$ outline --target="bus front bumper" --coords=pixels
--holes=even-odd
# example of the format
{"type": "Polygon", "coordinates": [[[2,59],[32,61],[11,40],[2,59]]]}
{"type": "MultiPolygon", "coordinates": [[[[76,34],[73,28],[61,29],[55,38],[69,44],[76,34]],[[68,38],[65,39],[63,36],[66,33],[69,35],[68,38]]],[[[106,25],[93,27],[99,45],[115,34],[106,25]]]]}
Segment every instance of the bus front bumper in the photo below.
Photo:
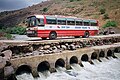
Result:
{"type": "Polygon", "coordinates": [[[30,37],[37,37],[37,31],[29,30],[27,31],[26,32],[27,36],[30,37]]]}

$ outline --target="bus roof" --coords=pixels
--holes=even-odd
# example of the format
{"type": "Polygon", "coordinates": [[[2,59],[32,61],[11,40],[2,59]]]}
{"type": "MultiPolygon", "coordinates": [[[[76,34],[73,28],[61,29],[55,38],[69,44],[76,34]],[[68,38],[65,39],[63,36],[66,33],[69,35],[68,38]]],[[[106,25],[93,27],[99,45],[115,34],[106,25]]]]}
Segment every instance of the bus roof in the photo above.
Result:
{"type": "Polygon", "coordinates": [[[88,21],[93,22],[97,22],[97,20],[93,19],[89,19],[81,18],[70,16],[57,15],[43,15],[35,14],[30,16],[36,16],[34,17],[39,18],[49,17],[62,18],[66,18],[70,19],[71,18],[78,20],[88,21]]]}

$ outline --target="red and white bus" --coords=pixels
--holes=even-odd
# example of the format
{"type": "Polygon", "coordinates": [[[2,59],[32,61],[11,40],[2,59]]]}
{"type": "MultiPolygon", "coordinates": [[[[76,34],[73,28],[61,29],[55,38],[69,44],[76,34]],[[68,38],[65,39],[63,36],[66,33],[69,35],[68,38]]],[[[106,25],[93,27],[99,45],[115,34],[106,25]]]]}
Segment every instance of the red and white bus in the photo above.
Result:
{"type": "Polygon", "coordinates": [[[58,37],[59,35],[59,37],[64,36],[73,36],[77,38],[78,37],[83,36],[81,37],[86,37],[86,38],[90,36],[92,36],[98,33],[99,28],[98,26],[98,22],[97,20],[89,19],[85,19],[74,17],[68,16],[52,15],[32,15],[28,17],[27,20],[28,24],[27,31],[27,35],[30,37],[41,37],[43,39],[49,38],[50,39],[54,39],[58,37]]]}

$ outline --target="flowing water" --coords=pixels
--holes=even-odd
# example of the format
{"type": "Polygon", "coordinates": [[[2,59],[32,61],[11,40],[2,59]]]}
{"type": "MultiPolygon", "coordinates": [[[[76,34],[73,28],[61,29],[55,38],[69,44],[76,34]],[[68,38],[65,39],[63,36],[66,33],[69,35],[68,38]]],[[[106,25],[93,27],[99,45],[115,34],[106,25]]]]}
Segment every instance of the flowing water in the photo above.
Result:
{"type": "Polygon", "coordinates": [[[34,80],[33,76],[31,75],[33,74],[24,73],[20,75],[18,75],[16,76],[17,80],[34,80]]]}
{"type": "Polygon", "coordinates": [[[85,67],[81,67],[77,64],[71,64],[72,69],[71,70],[67,70],[64,68],[60,67],[56,68],[56,71],[58,72],[53,73],[49,73],[51,72],[47,71],[40,73],[39,71],[39,76],[41,76],[37,78],[33,78],[31,74],[27,74],[25,73],[21,75],[16,76],[17,80],[120,80],[120,53],[116,53],[115,55],[119,58],[117,59],[115,59],[111,57],[109,57],[109,60],[105,58],[101,58],[99,59],[103,62],[99,62],[98,60],[93,60],[94,65],[92,65],[88,62],[82,62],[84,66],[85,67]]]}

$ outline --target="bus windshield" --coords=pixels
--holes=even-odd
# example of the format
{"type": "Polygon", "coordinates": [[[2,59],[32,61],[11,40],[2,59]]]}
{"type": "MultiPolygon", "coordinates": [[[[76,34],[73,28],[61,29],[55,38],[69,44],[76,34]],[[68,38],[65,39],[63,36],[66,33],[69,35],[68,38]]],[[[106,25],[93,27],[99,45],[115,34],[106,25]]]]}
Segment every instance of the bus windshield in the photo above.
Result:
{"type": "Polygon", "coordinates": [[[44,19],[37,18],[34,16],[29,17],[27,18],[28,26],[28,27],[41,26],[42,25],[43,27],[44,23],[44,19]]]}

